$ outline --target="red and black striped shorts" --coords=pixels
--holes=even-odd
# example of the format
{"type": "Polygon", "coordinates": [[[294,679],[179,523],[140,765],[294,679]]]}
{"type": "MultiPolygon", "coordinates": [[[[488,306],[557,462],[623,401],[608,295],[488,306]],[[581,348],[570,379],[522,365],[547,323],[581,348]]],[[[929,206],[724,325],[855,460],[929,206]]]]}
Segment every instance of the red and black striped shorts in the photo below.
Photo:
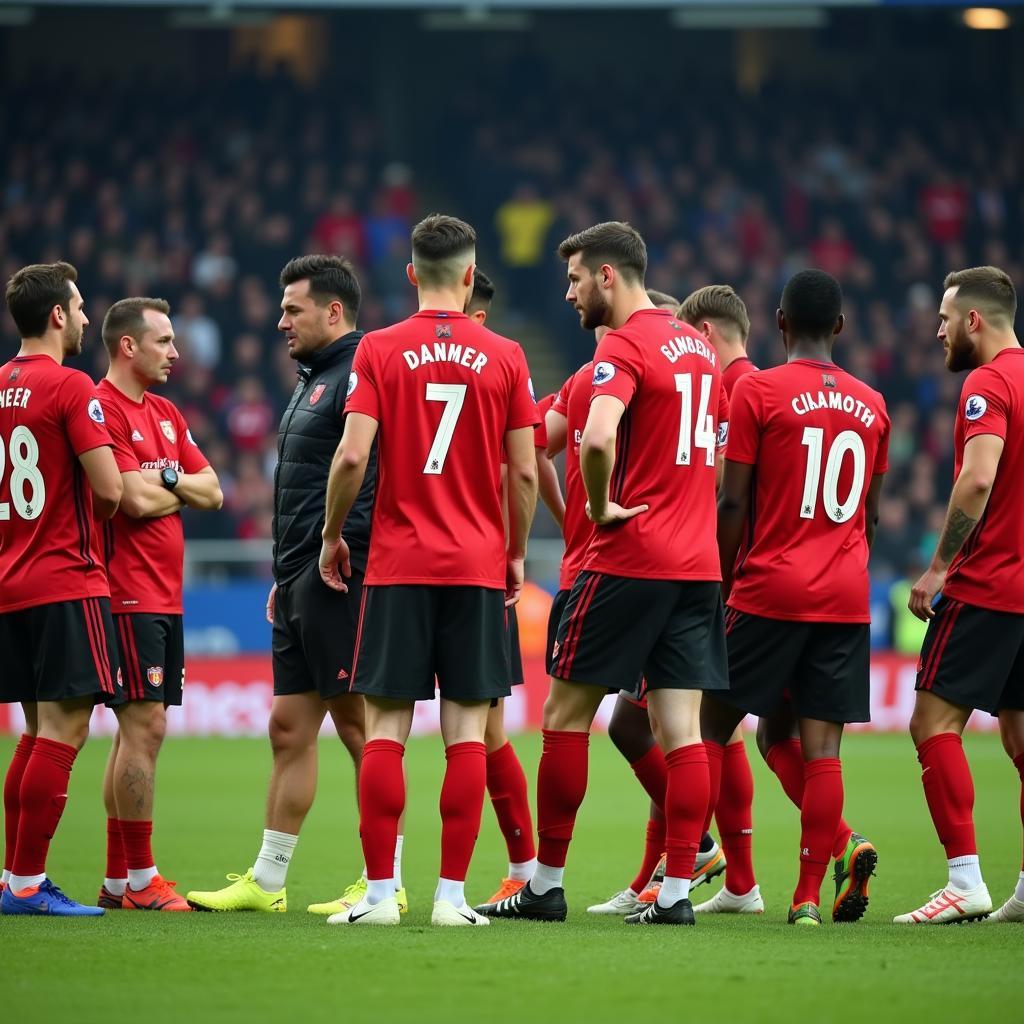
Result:
{"type": "Polygon", "coordinates": [[[935,616],[929,623],[918,665],[916,689],[933,693],[951,703],[996,714],[999,710],[1024,709],[1024,615],[987,609],[957,601],[943,596],[935,606],[935,616]]]}
{"type": "Polygon", "coordinates": [[[99,703],[114,704],[119,699],[120,683],[118,654],[108,598],[87,598],[52,603],[0,614],[0,649],[3,653],[3,669],[0,673],[0,703],[29,702],[52,702],[92,697],[99,703]]]}

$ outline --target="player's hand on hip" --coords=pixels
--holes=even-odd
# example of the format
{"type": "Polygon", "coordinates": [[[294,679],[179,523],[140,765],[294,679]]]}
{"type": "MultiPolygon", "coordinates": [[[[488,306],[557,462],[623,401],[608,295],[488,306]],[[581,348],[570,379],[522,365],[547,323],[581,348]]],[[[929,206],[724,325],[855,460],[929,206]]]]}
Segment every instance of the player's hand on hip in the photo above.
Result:
{"type": "Polygon", "coordinates": [[[507,562],[505,600],[505,608],[511,607],[519,601],[524,581],[525,563],[523,558],[509,558],[507,562]]]}
{"type": "Polygon", "coordinates": [[[341,576],[350,577],[351,573],[350,554],[349,547],[341,536],[332,541],[324,540],[319,561],[319,572],[324,583],[333,589],[344,593],[348,592],[348,588],[341,576]]]}
{"type": "Polygon", "coordinates": [[[274,618],[275,601],[276,597],[277,586],[276,581],[270,589],[266,605],[266,618],[269,624],[273,624],[274,618]]]}
{"type": "Polygon", "coordinates": [[[935,612],[932,606],[935,597],[943,588],[946,578],[946,571],[940,572],[929,568],[913,586],[908,604],[910,611],[918,618],[926,622],[935,617],[935,612]]]}
{"type": "Polygon", "coordinates": [[[596,525],[608,525],[619,522],[624,522],[649,510],[649,504],[644,504],[627,508],[613,502],[609,502],[601,515],[595,515],[588,500],[586,507],[586,514],[596,525]]]}

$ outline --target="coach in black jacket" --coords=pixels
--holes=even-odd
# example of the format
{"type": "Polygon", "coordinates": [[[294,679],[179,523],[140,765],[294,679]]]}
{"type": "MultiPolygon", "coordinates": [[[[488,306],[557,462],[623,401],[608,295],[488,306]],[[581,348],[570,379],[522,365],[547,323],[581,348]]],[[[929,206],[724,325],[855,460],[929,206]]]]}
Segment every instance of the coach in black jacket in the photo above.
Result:
{"type": "MultiPolygon", "coordinates": [[[[274,694],[269,729],[273,758],[263,844],[252,870],[217,892],[189,892],[188,899],[196,908],[216,910],[282,910],[286,907],[285,878],[299,831],[315,795],[317,771],[317,737],[326,712],[330,712],[338,734],[358,767],[364,742],[363,698],[349,691],[363,577],[368,552],[376,470],[375,451],[359,495],[344,528],[351,551],[352,574],[345,594],[330,589],[321,581],[317,564],[322,541],[327,475],[344,427],[343,414],[353,356],[363,332],[355,330],[361,290],[349,261],[335,256],[312,255],[291,260],[279,276],[284,289],[279,329],[284,333],[290,356],[299,363],[299,379],[280,424],[274,487],[274,583],[267,602],[267,618],[272,624],[274,694]]],[[[340,909],[331,902],[320,906],[326,914],[340,909]]]]}

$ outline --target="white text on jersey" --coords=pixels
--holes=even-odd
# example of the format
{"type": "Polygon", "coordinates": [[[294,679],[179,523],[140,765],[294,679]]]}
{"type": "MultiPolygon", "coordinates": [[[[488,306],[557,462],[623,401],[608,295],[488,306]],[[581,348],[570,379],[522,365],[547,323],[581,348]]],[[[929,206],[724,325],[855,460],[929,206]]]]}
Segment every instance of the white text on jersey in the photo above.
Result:
{"type": "Polygon", "coordinates": [[[705,341],[687,336],[680,336],[670,340],[667,344],[661,346],[660,350],[670,363],[674,364],[678,359],[690,354],[700,355],[707,359],[712,365],[716,365],[716,353],[705,341]]]}
{"type": "Polygon", "coordinates": [[[794,412],[802,416],[814,411],[825,409],[839,410],[858,418],[866,427],[871,427],[877,416],[864,403],[840,392],[830,390],[827,395],[822,390],[815,394],[811,392],[804,392],[793,398],[791,404],[794,412]]]}
{"type": "Polygon", "coordinates": [[[472,347],[442,342],[435,342],[432,347],[422,344],[419,354],[411,350],[405,350],[402,354],[410,369],[414,370],[421,366],[436,362],[454,362],[470,369],[479,375],[487,361],[487,357],[472,347]]]}

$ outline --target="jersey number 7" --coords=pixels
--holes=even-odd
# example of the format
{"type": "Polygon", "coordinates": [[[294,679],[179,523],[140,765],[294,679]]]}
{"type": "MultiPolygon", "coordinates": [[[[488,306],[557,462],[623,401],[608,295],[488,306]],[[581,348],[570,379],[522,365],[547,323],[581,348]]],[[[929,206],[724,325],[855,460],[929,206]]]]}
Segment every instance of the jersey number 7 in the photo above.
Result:
{"type": "Polygon", "coordinates": [[[445,406],[422,472],[427,475],[441,475],[464,402],[467,389],[467,384],[449,384],[427,383],[425,397],[427,401],[444,402],[445,406]]]}

